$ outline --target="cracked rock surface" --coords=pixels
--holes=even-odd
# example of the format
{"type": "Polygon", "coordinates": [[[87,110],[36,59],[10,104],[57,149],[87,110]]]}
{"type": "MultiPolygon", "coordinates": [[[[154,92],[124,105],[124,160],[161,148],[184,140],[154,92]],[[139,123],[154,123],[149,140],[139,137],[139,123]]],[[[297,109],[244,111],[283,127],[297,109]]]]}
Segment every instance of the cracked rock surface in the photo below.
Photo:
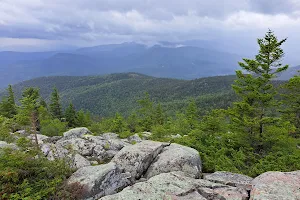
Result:
{"type": "Polygon", "coordinates": [[[204,179],[214,182],[232,186],[237,187],[244,188],[247,190],[251,190],[252,186],[251,181],[254,179],[250,177],[245,175],[228,172],[223,171],[219,171],[212,174],[204,176],[204,179]]]}
{"type": "Polygon", "coordinates": [[[183,172],[171,172],[169,173],[163,173],[153,177],[148,180],[144,182],[137,183],[124,189],[124,190],[116,194],[100,198],[100,200],[141,200],[139,199],[148,200],[171,199],[200,200],[246,200],[248,199],[248,193],[244,189],[228,186],[221,184],[211,182],[206,180],[200,179],[196,179],[189,177],[185,176],[183,172]]]}
{"type": "Polygon", "coordinates": [[[175,171],[180,171],[184,172],[187,176],[189,176],[193,178],[199,178],[201,174],[201,160],[198,151],[189,147],[184,146],[177,144],[170,144],[169,146],[165,147],[150,166],[146,173],[145,177],[150,178],[154,176],[159,174],[164,173],[175,171]]]}
{"type": "Polygon", "coordinates": [[[113,194],[122,189],[128,185],[127,175],[122,172],[115,163],[111,162],[110,163],[96,166],[90,166],[81,168],[74,173],[69,179],[67,184],[80,183],[85,190],[83,196],[86,198],[98,198],[107,195],[113,194]]]}
{"type": "Polygon", "coordinates": [[[147,170],[151,164],[157,156],[157,155],[161,153],[164,147],[168,146],[170,144],[165,143],[150,141],[145,141],[143,142],[142,142],[132,146],[128,146],[119,151],[112,160],[112,162],[115,162],[118,166],[126,172],[129,172],[131,175],[131,181],[134,182],[140,178],[147,170]]]}

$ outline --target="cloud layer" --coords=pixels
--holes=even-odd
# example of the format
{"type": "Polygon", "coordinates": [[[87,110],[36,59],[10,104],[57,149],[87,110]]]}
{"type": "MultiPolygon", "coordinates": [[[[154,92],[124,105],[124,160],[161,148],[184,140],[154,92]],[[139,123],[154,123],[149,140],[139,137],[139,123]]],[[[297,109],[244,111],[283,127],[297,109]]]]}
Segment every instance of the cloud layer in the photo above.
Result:
{"type": "Polygon", "coordinates": [[[264,34],[268,28],[274,29],[279,36],[286,37],[299,41],[300,23],[300,0],[193,0],[50,0],[0,0],[0,50],[23,46],[37,47],[41,46],[55,48],[59,46],[82,46],[129,41],[153,42],[163,40],[176,41],[193,39],[222,40],[229,42],[236,39],[245,40],[252,40],[264,34]]]}

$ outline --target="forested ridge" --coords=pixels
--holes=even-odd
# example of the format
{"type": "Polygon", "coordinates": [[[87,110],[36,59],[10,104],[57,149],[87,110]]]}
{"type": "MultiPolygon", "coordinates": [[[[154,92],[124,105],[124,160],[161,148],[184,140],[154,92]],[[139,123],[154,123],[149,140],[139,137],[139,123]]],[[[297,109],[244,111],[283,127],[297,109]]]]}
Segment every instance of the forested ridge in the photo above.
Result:
{"type": "Polygon", "coordinates": [[[116,74],[100,77],[53,77],[36,79],[13,87],[9,86],[0,104],[0,140],[17,143],[20,150],[13,150],[5,149],[0,155],[0,193],[2,199],[76,199],[76,187],[70,188],[64,187],[64,182],[73,170],[65,166],[64,160],[48,161],[39,150],[38,144],[21,137],[16,139],[14,133],[24,129],[36,135],[38,130],[42,135],[53,136],[60,136],[67,130],[74,127],[86,127],[96,136],[109,132],[117,133],[123,138],[146,131],[152,133],[149,139],[154,140],[179,143],[196,149],[200,154],[203,164],[202,172],[228,171],[245,174],[254,177],[267,171],[292,171],[300,169],[300,75],[296,76],[285,82],[271,82],[280,73],[287,70],[288,66],[281,62],[284,53],[281,47],[287,39],[279,40],[272,31],[268,31],[264,37],[257,40],[260,49],[254,59],[244,59],[239,63],[241,70],[236,71],[236,76],[206,78],[189,81],[170,79],[159,79],[134,73],[116,74]],[[87,110],[93,111],[100,110],[92,115],[87,110]],[[103,99],[107,99],[107,104],[101,104],[103,99]]]}
{"type": "Polygon", "coordinates": [[[143,97],[145,92],[149,93],[153,101],[161,103],[164,109],[174,114],[175,112],[183,109],[188,103],[188,99],[195,98],[198,106],[202,108],[202,112],[216,108],[227,108],[235,98],[235,96],[231,88],[233,82],[236,76],[222,76],[202,78],[189,81],[185,80],[162,78],[157,78],[135,73],[121,73],[102,76],[72,77],[65,76],[59,77],[45,77],[34,79],[17,84],[13,86],[17,99],[20,98],[23,90],[28,87],[35,87],[39,88],[40,93],[47,103],[50,101],[50,97],[53,87],[56,87],[60,93],[62,106],[65,108],[71,101],[78,110],[83,109],[102,117],[112,116],[117,112],[127,116],[134,110],[136,110],[138,106],[137,100],[143,97]]]}

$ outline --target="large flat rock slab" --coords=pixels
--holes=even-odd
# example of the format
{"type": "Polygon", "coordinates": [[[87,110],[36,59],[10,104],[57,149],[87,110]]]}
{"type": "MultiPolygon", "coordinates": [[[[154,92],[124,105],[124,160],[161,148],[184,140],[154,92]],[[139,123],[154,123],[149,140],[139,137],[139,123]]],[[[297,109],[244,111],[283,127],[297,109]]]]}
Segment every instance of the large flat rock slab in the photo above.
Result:
{"type": "Polygon", "coordinates": [[[171,172],[169,173],[164,173],[153,177],[148,180],[149,181],[137,183],[124,189],[124,190],[114,195],[103,197],[99,200],[162,200],[166,199],[187,200],[248,200],[248,193],[244,189],[228,186],[221,184],[211,182],[206,180],[200,179],[194,179],[190,177],[186,177],[183,172],[171,172]]]}
{"type": "Polygon", "coordinates": [[[90,166],[81,168],[78,170],[69,178],[68,183],[70,185],[75,184],[79,184],[84,188],[84,192],[83,197],[87,199],[88,198],[99,198],[103,196],[114,194],[121,190],[129,184],[129,182],[127,179],[127,175],[122,173],[122,171],[117,167],[115,163],[109,163],[104,165],[94,166],[90,166]]]}
{"type": "Polygon", "coordinates": [[[251,182],[253,179],[254,178],[245,175],[234,173],[222,171],[219,171],[212,174],[204,176],[204,179],[214,182],[232,186],[237,187],[239,187],[247,189],[249,192],[252,188],[252,186],[251,182]]]}

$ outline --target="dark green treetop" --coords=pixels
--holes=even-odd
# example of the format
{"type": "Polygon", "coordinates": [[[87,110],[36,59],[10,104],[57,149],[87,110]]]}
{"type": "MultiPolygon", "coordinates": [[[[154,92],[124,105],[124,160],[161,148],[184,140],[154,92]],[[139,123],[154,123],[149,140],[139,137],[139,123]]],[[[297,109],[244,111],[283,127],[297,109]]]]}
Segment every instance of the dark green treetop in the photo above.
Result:
{"type": "Polygon", "coordinates": [[[58,91],[56,87],[55,86],[51,95],[51,101],[49,106],[50,112],[54,118],[61,119],[62,117],[62,110],[60,101],[60,97],[58,91]]]}

